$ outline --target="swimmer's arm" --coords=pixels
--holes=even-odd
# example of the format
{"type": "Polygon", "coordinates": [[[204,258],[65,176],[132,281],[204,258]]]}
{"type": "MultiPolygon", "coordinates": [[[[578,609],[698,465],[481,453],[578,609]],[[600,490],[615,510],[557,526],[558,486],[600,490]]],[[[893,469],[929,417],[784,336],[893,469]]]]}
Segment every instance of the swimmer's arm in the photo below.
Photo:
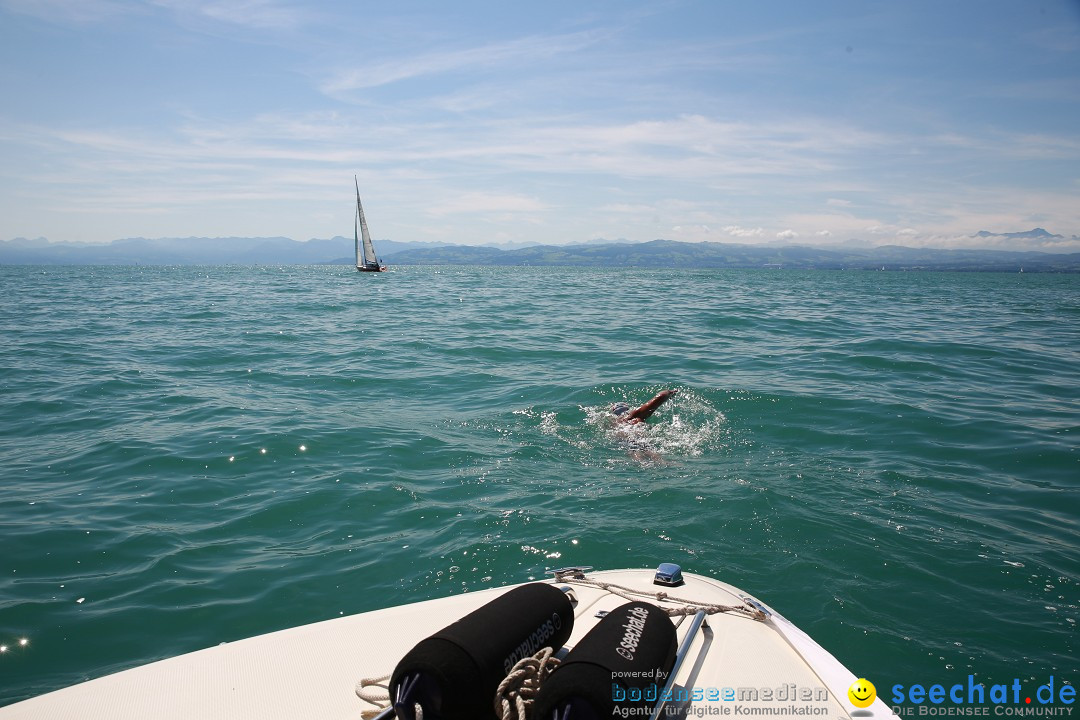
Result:
{"type": "Polygon", "coordinates": [[[649,401],[640,406],[628,414],[627,420],[637,419],[643,421],[653,414],[657,409],[673,395],[677,391],[671,390],[664,390],[657,394],[649,401]]]}

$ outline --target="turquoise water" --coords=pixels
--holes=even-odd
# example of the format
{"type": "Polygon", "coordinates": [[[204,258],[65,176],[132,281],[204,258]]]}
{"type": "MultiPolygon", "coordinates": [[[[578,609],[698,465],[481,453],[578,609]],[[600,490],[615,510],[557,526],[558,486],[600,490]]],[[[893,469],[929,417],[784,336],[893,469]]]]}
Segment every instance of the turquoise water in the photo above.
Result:
{"type": "Polygon", "coordinates": [[[0,668],[0,704],[161,658],[264,632],[401,603],[541,577],[549,566],[652,567],[663,560],[734,583],[766,600],[877,688],[924,683],[1080,680],[1077,629],[1080,558],[1080,276],[762,271],[652,271],[613,269],[400,267],[387,274],[359,274],[347,267],[7,267],[0,267],[0,469],[0,668]],[[636,438],[617,432],[604,411],[615,401],[643,402],[665,386],[680,390],[636,438]]]}

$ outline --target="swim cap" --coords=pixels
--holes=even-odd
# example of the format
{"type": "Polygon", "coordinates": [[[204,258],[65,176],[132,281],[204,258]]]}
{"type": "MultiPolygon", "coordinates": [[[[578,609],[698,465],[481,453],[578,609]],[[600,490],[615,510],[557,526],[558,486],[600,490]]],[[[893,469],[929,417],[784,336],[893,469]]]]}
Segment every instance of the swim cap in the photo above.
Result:
{"type": "Polygon", "coordinates": [[[624,402],[620,402],[615,404],[612,408],[612,412],[616,415],[620,415],[624,414],[630,410],[630,406],[624,402]]]}

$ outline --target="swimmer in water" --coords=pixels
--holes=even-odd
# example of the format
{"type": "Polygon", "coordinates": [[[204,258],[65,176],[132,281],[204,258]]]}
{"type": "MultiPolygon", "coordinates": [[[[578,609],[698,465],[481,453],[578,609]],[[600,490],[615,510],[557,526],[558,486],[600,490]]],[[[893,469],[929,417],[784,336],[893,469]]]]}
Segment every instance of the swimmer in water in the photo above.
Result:
{"type": "Polygon", "coordinates": [[[678,391],[675,390],[664,390],[655,395],[652,399],[632,411],[627,403],[621,402],[614,405],[612,411],[617,417],[617,422],[632,424],[642,424],[666,401],[678,391]]]}

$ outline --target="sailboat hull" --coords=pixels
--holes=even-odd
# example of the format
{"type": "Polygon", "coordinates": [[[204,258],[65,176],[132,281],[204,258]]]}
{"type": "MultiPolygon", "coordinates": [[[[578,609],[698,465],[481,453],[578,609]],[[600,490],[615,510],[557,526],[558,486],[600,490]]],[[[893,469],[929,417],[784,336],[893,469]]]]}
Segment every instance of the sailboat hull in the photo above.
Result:
{"type": "Polygon", "coordinates": [[[388,268],[385,266],[370,266],[372,267],[364,266],[357,266],[357,272],[385,272],[388,268]]]}

